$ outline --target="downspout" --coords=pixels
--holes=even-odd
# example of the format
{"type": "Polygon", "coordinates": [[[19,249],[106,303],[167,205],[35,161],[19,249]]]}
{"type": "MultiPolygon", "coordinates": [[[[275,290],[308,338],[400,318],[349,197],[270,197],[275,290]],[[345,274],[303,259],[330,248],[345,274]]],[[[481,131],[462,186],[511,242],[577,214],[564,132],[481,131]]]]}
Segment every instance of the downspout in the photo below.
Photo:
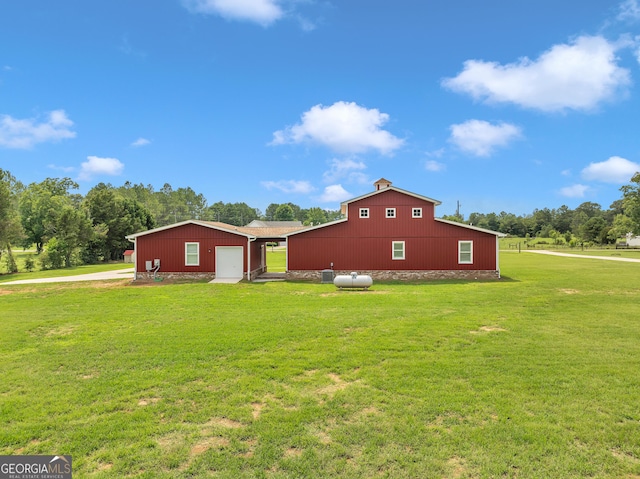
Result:
{"type": "Polygon", "coordinates": [[[499,262],[499,236],[496,235],[496,269],[498,273],[498,279],[502,278],[501,277],[499,262]]]}
{"type": "Polygon", "coordinates": [[[128,240],[134,244],[134,281],[138,280],[137,279],[137,267],[138,259],[137,242],[137,238],[132,239],[128,237],[127,238],[128,240]]]}
{"type": "Polygon", "coordinates": [[[258,238],[256,237],[251,238],[251,236],[247,237],[247,266],[248,264],[247,271],[247,278],[250,283],[252,281],[251,276],[251,242],[255,241],[258,238]]]}

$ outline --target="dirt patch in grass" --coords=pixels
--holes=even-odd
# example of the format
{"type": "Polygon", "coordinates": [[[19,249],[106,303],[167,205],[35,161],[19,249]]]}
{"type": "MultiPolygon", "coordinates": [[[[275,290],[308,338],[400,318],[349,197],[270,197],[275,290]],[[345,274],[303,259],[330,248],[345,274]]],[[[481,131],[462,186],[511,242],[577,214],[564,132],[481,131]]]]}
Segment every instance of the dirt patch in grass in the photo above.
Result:
{"type": "Polygon", "coordinates": [[[463,477],[467,475],[468,470],[465,460],[459,457],[455,456],[447,460],[447,466],[450,472],[448,476],[452,479],[455,479],[463,477]]]}
{"type": "Polygon", "coordinates": [[[161,448],[165,453],[167,452],[174,451],[180,447],[185,443],[186,439],[185,434],[180,432],[173,432],[165,435],[155,440],[161,448]]]}
{"type": "Polygon", "coordinates": [[[625,452],[618,449],[613,449],[611,452],[612,454],[616,459],[632,463],[632,464],[636,464],[640,463],[640,459],[639,459],[630,453],[625,452]]]}
{"type": "Polygon", "coordinates": [[[498,326],[481,326],[478,330],[469,332],[472,334],[488,333],[497,332],[506,332],[507,330],[498,326]]]}
{"type": "Polygon", "coordinates": [[[263,403],[255,402],[251,404],[252,408],[252,416],[254,420],[257,420],[260,416],[265,406],[265,404],[263,403]]]}
{"type": "Polygon", "coordinates": [[[303,452],[302,450],[298,448],[292,447],[293,448],[289,448],[285,451],[284,456],[286,458],[290,458],[299,457],[301,456],[303,452]]]}
{"type": "Polygon", "coordinates": [[[203,426],[206,427],[221,427],[227,429],[236,429],[243,428],[245,424],[223,417],[218,418],[213,418],[203,426]]]}
{"type": "Polygon", "coordinates": [[[41,441],[35,439],[31,441],[30,441],[28,445],[24,447],[17,449],[14,452],[14,454],[18,455],[22,455],[25,451],[26,449],[30,447],[37,446],[41,441]]]}
{"type": "Polygon", "coordinates": [[[559,291],[563,293],[568,295],[572,295],[579,294],[580,292],[580,291],[573,289],[560,289],[559,291]]]}
{"type": "Polygon", "coordinates": [[[332,396],[338,391],[346,389],[350,383],[343,381],[337,374],[331,373],[327,375],[332,382],[332,383],[318,390],[316,394],[323,395],[327,395],[332,396]]]}
{"type": "Polygon", "coordinates": [[[154,404],[160,401],[161,399],[162,398],[157,398],[153,397],[155,398],[144,398],[139,400],[137,404],[139,405],[137,406],[146,406],[150,404],[154,404]]]}
{"type": "Polygon", "coordinates": [[[230,443],[228,439],[221,437],[209,437],[211,438],[206,438],[200,441],[193,446],[190,451],[190,456],[196,456],[205,452],[210,449],[219,449],[228,446],[230,443]]]}

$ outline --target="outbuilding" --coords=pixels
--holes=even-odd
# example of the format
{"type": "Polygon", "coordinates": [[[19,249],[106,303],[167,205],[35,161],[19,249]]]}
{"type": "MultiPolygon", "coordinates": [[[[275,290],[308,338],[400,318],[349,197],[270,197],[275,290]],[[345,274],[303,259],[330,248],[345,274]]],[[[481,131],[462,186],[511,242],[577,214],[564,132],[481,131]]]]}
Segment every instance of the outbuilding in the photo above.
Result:
{"type": "Polygon", "coordinates": [[[193,220],[189,220],[130,235],[126,238],[135,244],[135,279],[148,279],[158,274],[166,278],[206,278],[245,279],[252,280],[266,271],[266,242],[281,240],[285,234],[301,228],[301,226],[280,228],[268,227],[238,227],[224,223],[193,220]]]}
{"type": "Polygon", "coordinates": [[[124,263],[134,263],[135,259],[135,250],[130,249],[125,251],[124,251],[123,255],[124,259],[124,263]]]}

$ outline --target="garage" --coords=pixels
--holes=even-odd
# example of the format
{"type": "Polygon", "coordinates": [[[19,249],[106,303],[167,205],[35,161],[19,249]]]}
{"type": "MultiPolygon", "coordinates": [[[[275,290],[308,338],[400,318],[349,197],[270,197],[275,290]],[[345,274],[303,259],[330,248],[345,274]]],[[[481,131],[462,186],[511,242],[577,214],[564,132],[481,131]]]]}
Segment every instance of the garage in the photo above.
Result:
{"type": "Polygon", "coordinates": [[[218,246],[215,248],[216,252],[216,264],[215,268],[216,274],[216,278],[243,278],[244,254],[244,248],[241,246],[218,246]]]}

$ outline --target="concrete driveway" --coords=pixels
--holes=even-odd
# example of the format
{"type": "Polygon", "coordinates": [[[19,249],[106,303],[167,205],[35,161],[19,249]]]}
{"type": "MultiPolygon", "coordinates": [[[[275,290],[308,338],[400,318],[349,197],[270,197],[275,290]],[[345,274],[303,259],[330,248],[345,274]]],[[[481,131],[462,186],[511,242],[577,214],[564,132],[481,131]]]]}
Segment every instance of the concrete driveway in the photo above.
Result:
{"type": "Polygon", "coordinates": [[[637,263],[640,262],[640,259],[621,257],[604,256],[586,255],[565,253],[548,251],[544,250],[526,250],[526,252],[531,253],[543,254],[548,255],[568,257],[579,258],[591,259],[604,260],[614,261],[629,262],[633,262],[637,263]]]}
{"type": "Polygon", "coordinates": [[[85,274],[81,275],[58,277],[34,279],[19,280],[0,283],[0,287],[5,285],[20,284],[52,283],[63,282],[90,281],[121,279],[133,279],[134,275],[134,268],[127,268],[127,269],[85,274]]]}

